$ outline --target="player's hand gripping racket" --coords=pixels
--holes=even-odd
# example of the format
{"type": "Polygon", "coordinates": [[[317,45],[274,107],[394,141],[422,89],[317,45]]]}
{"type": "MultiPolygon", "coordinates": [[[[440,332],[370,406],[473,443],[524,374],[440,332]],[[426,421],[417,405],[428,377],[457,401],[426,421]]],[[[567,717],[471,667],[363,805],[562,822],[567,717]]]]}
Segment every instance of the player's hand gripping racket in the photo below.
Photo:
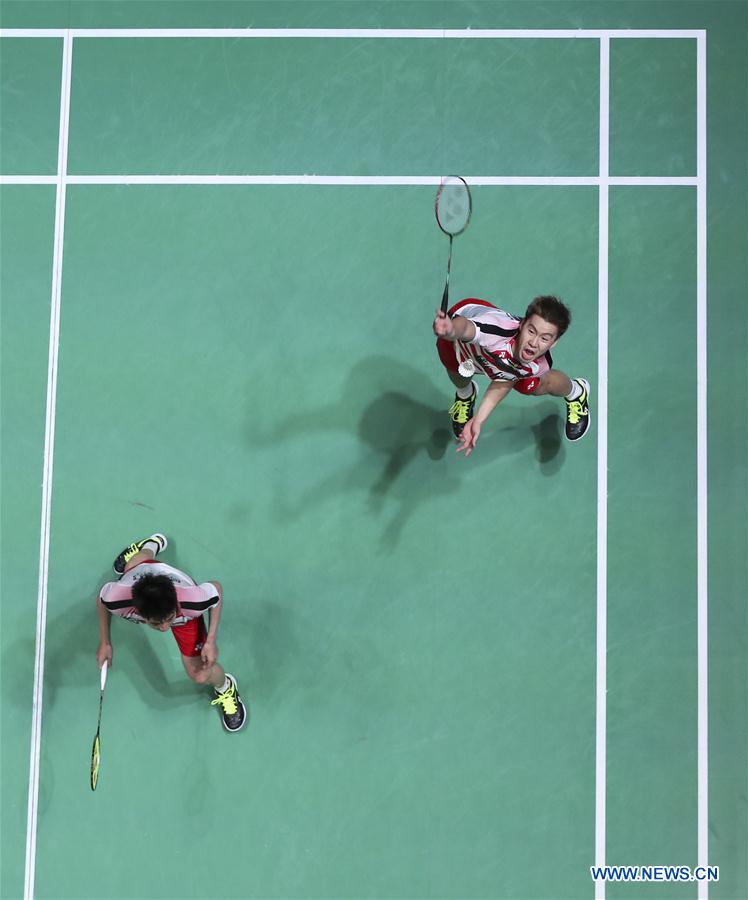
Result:
{"type": "Polygon", "coordinates": [[[100,671],[100,698],[97,728],[96,734],[93,743],[91,760],[90,781],[91,790],[96,790],[100,763],[100,729],[104,691],[106,681],[108,665],[108,661],[105,660],[100,671]]]}
{"type": "Polygon", "coordinates": [[[436,196],[435,205],[435,213],[437,222],[440,228],[449,238],[449,252],[446,279],[441,305],[441,311],[446,314],[449,304],[448,294],[451,266],[453,238],[465,231],[470,221],[472,209],[472,201],[470,192],[466,181],[458,176],[448,176],[443,179],[436,196]]]}

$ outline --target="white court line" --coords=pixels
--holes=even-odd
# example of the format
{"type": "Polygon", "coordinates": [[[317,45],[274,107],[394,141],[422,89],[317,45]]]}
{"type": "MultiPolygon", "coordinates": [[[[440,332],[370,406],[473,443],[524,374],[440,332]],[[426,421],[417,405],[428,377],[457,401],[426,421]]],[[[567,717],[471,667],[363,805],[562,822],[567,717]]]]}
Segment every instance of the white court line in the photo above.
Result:
{"type": "MultiPolygon", "coordinates": [[[[607,497],[608,447],[607,443],[608,317],[609,215],[609,90],[610,42],[607,37],[600,40],[599,137],[599,170],[600,174],[598,228],[598,370],[597,393],[595,401],[597,444],[596,633],[596,717],[595,764],[595,866],[605,866],[606,854],[607,677],[607,497]]],[[[595,900],[605,900],[605,881],[595,881],[595,900]]]]}
{"type": "Polygon", "coordinates": [[[0,185],[58,185],[60,180],[58,176],[54,175],[0,175],[0,185]]]}
{"type": "MultiPolygon", "coordinates": [[[[440,185],[443,175],[420,176],[364,176],[295,174],[291,175],[141,175],[69,175],[63,180],[69,185],[281,185],[424,186],[440,185]]],[[[680,186],[697,187],[698,176],[622,176],[618,177],[584,176],[475,176],[463,174],[470,186],[588,186],[597,187],[601,185],[652,186],[680,186]]],[[[57,176],[33,175],[0,175],[0,185],[58,184],[57,176]]]]}
{"type": "Polygon", "coordinates": [[[72,38],[66,35],[63,42],[58,150],[58,173],[56,197],[48,362],[48,369],[41,513],[38,591],[32,721],[30,749],[24,893],[25,900],[31,900],[34,894],[42,711],[46,616],[47,611],[51,507],[55,429],[61,292],[66,190],[65,175],[67,163],[72,51],[72,38]]]}
{"type": "Polygon", "coordinates": [[[68,31],[50,29],[0,29],[0,37],[60,37],[67,33],[76,38],[213,38],[266,39],[270,38],[409,39],[591,39],[616,38],[666,38],[695,39],[704,34],[703,30],[695,29],[486,29],[404,29],[326,28],[153,28],[149,29],[137,28],[75,28],[68,31]]]}
{"type": "MultiPolygon", "coordinates": [[[[708,472],[707,463],[708,436],[707,425],[707,178],[706,156],[707,146],[706,33],[697,40],[697,342],[697,630],[697,801],[698,837],[697,856],[699,865],[706,867],[709,859],[708,746],[708,472]]],[[[698,900],[705,900],[708,896],[708,882],[704,881],[698,884],[698,900]]]]}

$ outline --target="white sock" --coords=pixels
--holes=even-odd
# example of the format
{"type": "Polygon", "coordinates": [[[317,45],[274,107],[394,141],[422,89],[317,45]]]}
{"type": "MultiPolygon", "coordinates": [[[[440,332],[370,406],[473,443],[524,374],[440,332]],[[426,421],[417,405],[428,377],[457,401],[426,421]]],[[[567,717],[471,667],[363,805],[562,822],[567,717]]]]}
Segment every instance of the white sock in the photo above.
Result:
{"type": "Polygon", "coordinates": [[[215,693],[222,693],[226,691],[230,688],[231,682],[227,676],[224,683],[222,687],[214,687],[215,693]]]}
{"type": "Polygon", "coordinates": [[[571,390],[565,397],[566,400],[571,402],[581,396],[583,392],[583,387],[576,379],[571,379],[571,390]]]}
{"type": "Polygon", "coordinates": [[[160,552],[161,546],[156,540],[147,539],[140,550],[151,550],[156,556],[160,552]]]}
{"type": "Polygon", "coordinates": [[[473,395],[474,389],[474,384],[472,380],[464,387],[456,389],[456,393],[458,398],[462,400],[466,400],[470,399],[473,395]]]}

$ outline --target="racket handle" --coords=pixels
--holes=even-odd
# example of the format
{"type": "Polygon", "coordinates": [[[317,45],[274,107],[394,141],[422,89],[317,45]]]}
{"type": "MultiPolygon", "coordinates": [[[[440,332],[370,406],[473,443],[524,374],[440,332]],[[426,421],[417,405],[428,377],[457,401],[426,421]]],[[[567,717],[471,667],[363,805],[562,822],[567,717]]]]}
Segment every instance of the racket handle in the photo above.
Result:
{"type": "Polygon", "coordinates": [[[444,290],[441,303],[441,311],[446,314],[448,307],[448,284],[445,284],[444,290]]]}
{"type": "Polygon", "coordinates": [[[100,688],[102,691],[104,690],[107,676],[108,660],[105,660],[101,668],[100,677],[100,688]]]}
{"type": "Polygon", "coordinates": [[[449,236],[449,251],[446,276],[444,289],[441,304],[441,312],[446,314],[448,309],[449,301],[448,293],[451,268],[451,263],[453,240],[452,233],[449,236]]]}

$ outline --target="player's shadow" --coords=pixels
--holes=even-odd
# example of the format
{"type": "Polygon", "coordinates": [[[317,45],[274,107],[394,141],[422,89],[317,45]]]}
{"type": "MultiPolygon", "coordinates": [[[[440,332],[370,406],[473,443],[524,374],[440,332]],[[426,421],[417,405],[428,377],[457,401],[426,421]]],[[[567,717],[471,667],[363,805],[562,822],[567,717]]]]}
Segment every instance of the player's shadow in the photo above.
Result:
{"type": "Polygon", "coordinates": [[[383,535],[384,542],[391,545],[398,538],[402,525],[417,506],[436,493],[450,493],[457,489],[459,479],[454,473],[443,472],[439,479],[425,478],[421,466],[414,465],[418,458],[423,463],[441,460],[452,440],[444,409],[444,397],[423,374],[401,362],[382,356],[365,358],[352,369],[339,395],[329,398],[318,407],[290,417],[265,434],[257,432],[256,422],[252,422],[252,443],[268,445],[300,439],[308,440],[311,434],[335,431],[356,435],[364,451],[354,465],[323,478],[301,498],[279,498],[275,508],[282,519],[301,515],[304,509],[328,499],[343,491],[363,491],[372,512],[379,513],[389,496],[397,508],[383,535]]]}
{"type": "Polygon", "coordinates": [[[290,606],[262,596],[254,596],[251,603],[238,603],[232,609],[233,634],[237,635],[237,643],[232,645],[227,640],[226,667],[237,666],[233,660],[239,652],[243,655],[241,682],[246,683],[248,691],[252,698],[264,701],[270,700],[279,691],[283,691],[283,682],[293,677],[293,673],[304,668],[304,646],[295,626],[292,610],[290,606]]]}
{"type": "Polygon", "coordinates": [[[482,433],[479,445],[474,454],[477,463],[478,449],[486,449],[487,455],[504,454],[524,451],[530,446],[534,446],[540,472],[545,476],[553,476],[561,469],[565,458],[564,445],[562,433],[562,418],[558,408],[558,403],[546,398],[538,407],[536,398],[521,398],[516,405],[499,410],[498,416],[504,414],[502,420],[505,424],[494,432],[487,434],[482,433]]]}
{"type": "MultiPolygon", "coordinates": [[[[561,452],[563,445],[561,430],[561,416],[556,409],[543,416],[537,424],[532,429],[535,439],[538,459],[542,473],[547,476],[555,474],[560,468],[563,462],[563,456],[561,452]]],[[[549,408],[545,404],[543,408],[549,408]]]]}
{"type": "MultiPolygon", "coordinates": [[[[62,600],[66,611],[53,616],[47,615],[45,626],[43,703],[45,707],[55,707],[60,690],[82,691],[87,689],[86,670],[90,670],[90,684],[98,685],[98,676],[95,657],[98,638],[95,601],[89,598],[81,600],[81,592],[68,596],[62,600]]],[[[3,679],[6,686],[11,688],[10,695],[21,705],[27,706],[32,694],[36,643],[33,633],[26,631],[24,636],[9,645],[3,659],[3,679]]],[[[60,600],[57,596],[48,597],[48,605],[57,606],[60,600]]]]}
{"type": "Polygon", "coordinates": [[[369,495],[372,500],[386,495],[395,484],[403,472],[419,455],[424,454],[432,460],[440,460],[451,442],[450,432],[445,426],[444,408],[432,407],[422,403],[403,391],[390,390],[372,400],[365,408],[357,424],[357,432],[362,442],[384,458],[384,465],[379,467],[379,475],[369,486],[369,495]]]}
{"type": "MultiPolygon", "coordinates": [[[[459,470],[441,464],[436,470],[428,467],[456,449],[445,410],[452,393],[450,385],[438,391],[427,376],[400,361],[380,355],[363,359],[352,369],[339,395],[328,398],[319,406],[279,422],[270,432],[258,434],[256,421],[252,422],[252,442],[268,445],[300,439],[308,440],[311,434],[333,431],[357,435],[364,451],[354,465],[323,477],[301,497],[278,497],[275,507],[278,516],[285,520],[303,515],[305,510],[345,491],[363,491],[371,513],[391,512],[381,539],[389,548],[397,542],[403,526],[415,509],[436,494],[456,493],[460,481],[459,470]]],[[[541,472],[550,476],[560,469],[563,458],[558,407],[550,401],[538,408],[536,398],[522,398],[521,404],[509,404],[501,410],[501,426],[494,431],[487,427],[481,437],[480,449],[473,454],[469,464],[481,466],[496,460],[496,456],[523,451],[534,442],[541,472]]]]}

